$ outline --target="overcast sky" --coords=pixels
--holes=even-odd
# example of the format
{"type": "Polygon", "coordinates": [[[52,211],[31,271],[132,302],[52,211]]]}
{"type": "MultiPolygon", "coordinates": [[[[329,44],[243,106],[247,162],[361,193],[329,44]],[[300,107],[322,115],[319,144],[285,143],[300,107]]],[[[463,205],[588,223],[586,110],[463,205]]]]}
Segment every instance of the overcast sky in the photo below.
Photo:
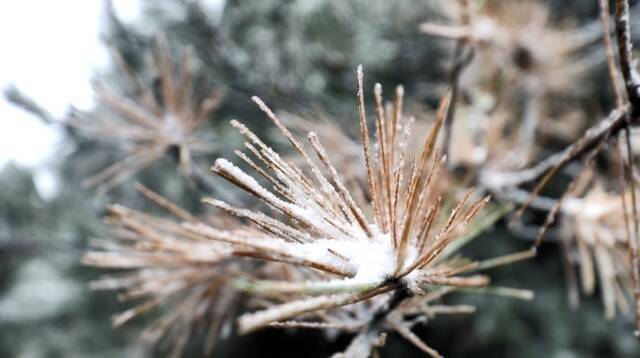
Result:
{"type": "MultiPolygon", "coordinates": [[[[70,105],[82,109],[90,109],[94,103],[90,82],[95,72],[109,65],[110,57],[107,50],[100,40],[100,33],[103,26],[105,0],[0,0],[0,92],[10,85],[14,85],[57,118],[61,117],[70,105]]],[[[37,188],[44,197],[54,196],[57,187],[55,173],[47,168],[48,156],[54,153],[62,138],[62,134],[56,126],[46,126],[32,115],[13,106],[5,100],[4,95],[0,95],[0,170],[8,163],[12,161],[33,171],[37,188]]],[[[142,0],[112,0],[117,16],[126,23],[134,22],[140,13],[142,0]]],[[[213,18],[221,13],[226,0],[198,0],[213,18]]]]}
{"type": "MultiPolygon", "coordinates": [[[[0,90],[12,83],[56,116],[61,116],[70,104],[83,109],[92,107],[93,100],[90,82],[94,70],[106,66],[109,60],[107,52],[99,39],[104,0],[20,0],[16,1],[0,1],[0,90]]],[[[53,127],[44,125],[31,115],[12,106],[1,95],[0,102],[0,168],[11,160],[36,171],[36,180],[45,191],[52,185],[52,174],[45,169],[41,169],[61,138],[61,134],[53,127]]],[[[114,4],[119,15],[129,21],[136,17],[139,10],[138,0],[115,0],[114,4]]]]}
{"type": "MultiPolygon", "coordinates": [[[[0,88],[13,84],[56,116],[62,115],[70,104],[80,108],[90,108],[93,102],[90,80],[95,69],[106,66],[109,60],[107,52],[99,39],[104,0],[63,0],[57,1],[35,0],[0,1],[0,45],[2,49],[0,59],[0,88]]],[[[53,129],[41,125],[38,120],[8,104],[3,97],[0,101],[0,166],[12,158],[24,165],[32,167],[39,164],[57,138],[53,129]]],[[[119,15],[129,19],[136,16],[138,9],[137,1],[122,0],[114,2],[119,15]]]]}

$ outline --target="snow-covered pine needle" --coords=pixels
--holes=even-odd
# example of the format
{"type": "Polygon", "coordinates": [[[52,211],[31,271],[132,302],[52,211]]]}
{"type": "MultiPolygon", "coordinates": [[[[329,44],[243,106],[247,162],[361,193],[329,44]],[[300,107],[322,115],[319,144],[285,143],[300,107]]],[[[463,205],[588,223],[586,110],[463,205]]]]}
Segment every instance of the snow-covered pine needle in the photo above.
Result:
{"type": "Polygon", "coordinates": [[[241,235],[202,224],[184,224],[197,236],[226,243],[234,247],[234,254],[288,265],[316,272],[313,279],[281,282],[274,280],[252,282],[236,281],[236,286],[254,294],[280,298],[266,309],[242,315],[238,320],[240,332],[244,333],[303,316],[371,300],[386,294],[402,292],[407,297],[429,291],[434,287],[484,287],[490,282],[485,275],[465,276],[459,273],[463,263],[457,258],[447,258],[442,255],[448,246],[467,232],[470,223],[487,202],[488,198],[474,198],[473,190],[468,191],[451,211],[442,208],[442,196],[456,194],[439,192],[437,183],[441,180],[443,159],[434,147],[446,115],[450,96],[445,96],[439,105],[434,124],[428,133],[419,135],[425,138],[419,152],[410,151],[406,141],[411,121],[401,114],[402,90],[397,90],[393,106],[383,106],[381,85],[374,86],[375,112],[375,136],[370,137],[363,92],[363,74],[360,66],[357,77],[360,127],[368,187],[368,203],[360,204],[355,200],[316,133],[308,133],[306,145],[291,132],[264,102],[256,97],[252,99],[281,132],[302,159],[296,163],[281,156],[244,125],[235,120],[231,122],[247,139],[245,146],[249,152],[238,152],[239,157],[270,184],[271,189],[259,183],[254,177],[226,159],[217,159],[212,170],[232,183],[261,200],[273,211],[272,215],[236,207],[218,200],[204,199],[206,203],[254,223],[262,232],[241,235]]]}

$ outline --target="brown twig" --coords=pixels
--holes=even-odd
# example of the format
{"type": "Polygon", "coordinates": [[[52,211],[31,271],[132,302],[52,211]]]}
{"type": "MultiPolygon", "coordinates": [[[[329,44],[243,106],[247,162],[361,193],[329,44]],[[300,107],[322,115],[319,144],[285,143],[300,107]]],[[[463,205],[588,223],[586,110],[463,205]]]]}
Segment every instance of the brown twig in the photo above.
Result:
{"type": "MultiPolygon", "coordinates": [[[[442,152],[445,156],[449,154],[452,128],[455,114],[455,109],[459,92],[459,78],[466,67],[470,64],[473,59],[475,51],[467,36],[457,39],[453,57],[453,63],[449,75],[449,80],[451,88],[451,102],[443,130],[442,152]]],[[[470,28],[471,16],[468,0],[460,0],[462,10],[460,19],[463,26],[470,28]]]]}
{"type": "Polygon", "coordinates": [[[451,95],[452,99],[450,107],[443,131],[443,135],[442,150],[445,155],[448,155],[450,147],[451,135],[455,112],[455,107],[457,102],[459,91],[459,78],[463,71],[471,62],[474,56],[474,49],[463,42],[466,40],[458,40],[456,47],[454,58],[454,63],[450,73],[451,95]]]}
{"type": "Polygon", "coordinates": [[[603,42],[605,46],[608,69],[608,73],[616,102],[616,108],[623,107],[623,101],[622,94],[617,84],[617,68],[615,62],[615,56],[610,35],[610,21],[608,0],[599,0],[601,22],[603,31],[603,42]]]}
{"type": "Polygon", "coordinates": [[[567,198],[574,194],[576,185],[580,182],[580,178],[585,174],[588,169],[592,167],[597,155],[601,152],[607,141],[601,141],[595,150],[590,153],[587,158],[584,166],[580,173],[569,185],[565,192],[557,202],[555,206],[550,210],[543,225],[539,231],[539,233],[534,243],[534,247],[539,247],[547,229],[552,225],[555,220],[555,217],[562,207],[567,198]]]}
{"type": "MultiPolygon", "coordinates": [[[[599,0],[601,23],[603,31],[603,42],[605,46],[609,76],[616,103],[616,108],[622,107],[624,102],[620,89],[617,83],[617,68],[615,62],[615,56],[610,34],[611,25],[610,21],[608,0],[599,0]]],[[[630,227],[628,217],[628,209],[624,193],[624,186],[625,166],[624,159],[618,144],[619,140],[613,143],[614,153],[619,162],[620,168],[620,174],[618,179],[621,202],[623,210],[624,223],[626,238],[628,243],[632,241],[630,227]]]]}
{"type": "Polygon", "coordinates": [[[638,225],[637,203],[635,189],[635,180],[633,176],[634,170],[630,132],[628,126],[626,126],[625,131],[626,147],[629,158],[628,159],[628,169],[629,177],[628,179],[631,186],[631,204],[633,223],[633,234],[630,240],[627,241],[630,260],[632,281],[634,285],[634,293],[636,312],[636,336],[640,338],[640,275],[638,263],[638,242],[637,244],[639,230],[638,225]]]}
{"type": "Polygon", "coordinates": [[[637,119],[640,113],[640,94],[638,91],[640,87],[640,76],[639,76],[632,58],[632,47],[630,39],[629,10],[629,5],[628,0],[616,0],[615,5],[615,17],[616,33],[621,71],[625,82],[628,98],[631,108],[625,117],[627,125],[625,129],[626,148],[628,153],[628,173],[630,174],[631,196],[631,205],[634,225],[633,226],[634,231],[632,239],[628,241],[629,255],[631,267],[631,274],[634,287],[636,330],[636,336],[640,338],[640,275],[638,263],[638,223],[637,208],[635,188],[633,175],[634,171],[629,125],[637,119]]]}
{"type": "Polygon", "coordinates": [[[629,5],[628,0],[616,0],[615,7],[615,14],[616,36],[618,47],[620,65],[626,88],[629,101],[632,107],[631,113],[634,120],[640,115],[640,76],[635,68],[635,64],[632,58],[632,48],[630,32],[629,15],[629,5]]]}
{"type": "MultiPolygon", "coordinates": [[[[497,188],[516,187],[536,180],[542,177],[549,178],[570,162],[593,150],[602,141],[611,135],[615,135],[621,129],[626,126],[625,118],[628,108],[623,106],[610,112],[608,116],[587,130],[581,138],[563,150],[550,156],[531,167],[520,171],[498,171],[484,170],[481,174],[480,182],[488,188],[497,188]]],[[[543,180],[539,185],[545,185],[547,180],[543,180]]]]}

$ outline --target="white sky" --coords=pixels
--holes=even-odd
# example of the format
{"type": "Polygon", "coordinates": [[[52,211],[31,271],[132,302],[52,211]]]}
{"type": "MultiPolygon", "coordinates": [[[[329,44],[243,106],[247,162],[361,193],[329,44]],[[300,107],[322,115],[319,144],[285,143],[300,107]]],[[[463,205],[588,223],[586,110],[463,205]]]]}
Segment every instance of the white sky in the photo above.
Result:
{"type": "MultiPolygon", "coordinates": [[[[93,95],[90,84],[95,70],[108,66],[110,60],[108,52],[100,40],[100,32],[103,24],[104,0],[0,0],[0,91],[12,84],[56,117],[62,116],[71,104],[77,108],[88,109],[93,106],[93,95]]],[[[7,102],[0,94],[0,170],[11,161],[33,170],[37,188],[44,197],[52,197],[56,191],[56,175],[46,166],[48,156],[54,153],[62,138],[62,132],[55,126],[44,125],[40,120],[7,102]]],[[[141,0],[112,0],[117,14],[125,22],[135,21],[141,10],[141,0]]],[[[218,14],[224,6],[226,0],[201,0],[210,14],[218,14]]]]}
{"type": "MultiPolygon", "coordinates": [[[[106,66],[109,61],[108,53],[98,38],[104,6],[104,0],[20,0],[16,1],[0,1],[0,90],[12,83],[56,117],[62,116],[70,103],[79,108],[87,109],[94,105],[90,83],[94,69],[106,66]]],[[[62,133],[53,126],[46,126],[33,116],[13,106],[0,95],[0,168],[12,161],[34,170],[39,189],[51,191],[55,177],[45,169],[48,154],[53,153],[62,133]]],[[[126,20],[134,19],[140,10],[138,0],[120,0],[114,2],[118,14],[126,20]]]]}

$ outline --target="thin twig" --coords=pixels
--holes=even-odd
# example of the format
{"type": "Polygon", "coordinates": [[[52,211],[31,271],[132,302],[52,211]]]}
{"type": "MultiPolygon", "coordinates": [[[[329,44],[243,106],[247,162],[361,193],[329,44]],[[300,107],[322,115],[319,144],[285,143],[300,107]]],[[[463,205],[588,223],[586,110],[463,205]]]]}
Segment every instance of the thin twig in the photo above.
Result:
{"type": "Polygon", "coordinates": [[[640,113],[640,76],[635,68],[635,64],[632,58],[632,48],[630,32],[630,28],[629,5],[628,0],[616,0],[615,6],[616,10],[615,13],[616,35],[618,46],[620,66],[625,83],[626,88],[629,101],[632,107],[632,119],[636,119],[640,113]]]}
{"type": "Polygon", "coordinates": [[[636,336],[640,338],[640,277],[638,257],[638,236],[639,230],[637,208],[637,203],[635,189],[635,180],[633,177],[634,169],[632,151],[632,147],[629,128],[628,125],[625,129],[626,146],[628,157],[628,168],[629,178],[628,178],[631,188],[631,205],[633,221],[633,234],[630,240],[627,241],[630,260],[632,281],[634,285],[634,293],[636,312],[636,336]]]}
{"type": "Polygon", "coordinates": [[[632,47],[630,39],[629,8],[628,0],[616,0],[615,7],[615,17],[616,33],[621,71],[625,82],[628,98],[631,108],[625,117],[626,121],[625,132],[626,146],[628,157],[628,167],[629,179],[631,187],[631,205],[634,225],[633,226],[634,231],[632,239],[628,241],[629,254],[634,288],[636,328],[636,336],[640,338],[640,275],[638,263],[638,221],[636,195],[633,175],[635,171],[633,163],[632,148],[629,125],[637,119],[640,112],[640,94],[638,90],[640,87],[640,77],[635,68],[635,64],[632,59],[632,47]]]}
{"type": "MultiPolygon", "coordinates": [[[[459,38],[456,42],[453,58],[453,63],[449,75],[449,80],[451,88],[451,103],[445,124],[443,130],[442,153],[448,156],[450,147],[451,135],[456,106],[459,90],[459,79],[463,71],[472,62],[475,52],[473,46],[469,41],[469,36],[459,38]]],[[[471,15],[468,0],[460,0],[462,10],[460,18],[463,26],[470,29],[471,15]]]]}
{"type": "Polygon", "coordinates": [[[611,111],[608,116],[587,130],[582,137],[561,151],[551,155],[537,164],[529,168],[518,171],[505,171],[483,170],[480,179],[482,185],[488,188],[494,188],[498,189],[510,187],[515,187],[540,179],[541,177],[552,176],[570,162],[579,158],[583,155],[590,152],[603,140],[618,133],[626,124],[625,118],[628,108],[627,106],[611,111]]]}
{"type": "Polygon", "coordinates": [[[608,0],[599,0],[601,22],[603,30],[603,42],[605,46],[608,69],[608,73],[616,102],[616,108],[619,108],[623,106],[623,101],[622,94],[617,84],[617,68],[615,62],[615,57],[609,30],[610,28],[610,21],[608,0]]]}
{"type": "Polygon", "coordinates": [[[592,167],[596,157],[604,147],[607,141],[601,141],[595,150],[591,152],[587,158],[583,168],[579,174],[569,185],[565,192],[548,214],[543,225],[539,231],[538,236],[534,242],[534,247],[538,247],[541,243],[546,231],[555,220],[555,216],[562,207],[569,196],[573,195],[576,186],[580,179],[588,169],[592,167]]]}

